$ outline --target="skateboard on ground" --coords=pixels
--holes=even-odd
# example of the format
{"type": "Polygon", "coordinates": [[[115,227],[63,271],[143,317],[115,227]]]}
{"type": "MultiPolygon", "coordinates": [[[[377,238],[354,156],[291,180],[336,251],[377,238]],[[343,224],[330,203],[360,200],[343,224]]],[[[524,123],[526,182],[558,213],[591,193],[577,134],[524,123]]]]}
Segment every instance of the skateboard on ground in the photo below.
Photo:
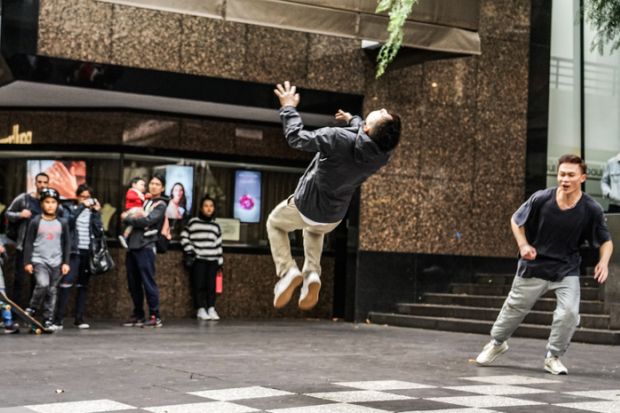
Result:
{"type": "Polygon", "coordinates": [[[6,304],[10,305],[13,312],[16,315],[30,326],[30,331],[35,334],[39,335],[43,333],[49,334],[53,333],[53,331],[44,327],[41,323],[12,301],[4,294],[0,292],[0,300],[4,301],[6,304]]]}

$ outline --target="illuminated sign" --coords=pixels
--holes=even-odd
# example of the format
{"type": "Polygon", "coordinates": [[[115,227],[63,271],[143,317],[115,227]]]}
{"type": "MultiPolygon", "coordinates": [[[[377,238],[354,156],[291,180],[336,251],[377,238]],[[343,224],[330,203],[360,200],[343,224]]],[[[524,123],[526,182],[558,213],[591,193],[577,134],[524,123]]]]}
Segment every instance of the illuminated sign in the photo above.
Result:
{"type": "Polygon", "coordinates": [[[32,131],[19,132],[19,124],[14,124],[12,130],[12,134],[4,138],[0,139],[0,144],[32,144],[32,131]]]}

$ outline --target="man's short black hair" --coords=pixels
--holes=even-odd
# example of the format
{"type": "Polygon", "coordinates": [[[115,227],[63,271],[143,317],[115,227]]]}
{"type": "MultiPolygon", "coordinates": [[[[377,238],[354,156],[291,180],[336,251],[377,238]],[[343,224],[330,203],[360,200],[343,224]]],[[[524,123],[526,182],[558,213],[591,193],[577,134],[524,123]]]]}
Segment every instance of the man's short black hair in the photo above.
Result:
{"type": "Polygon", "coordinates": [[[401,129],[401,123],[400,116],[395,113],[389,113],[392,118],[391,120],[385,120],[376,125],[374,129],[369,136],[384,153],[392,150],[399,144],[401,129]]]}
{"type": "Polygon", "coordinates": [[[90,192],[92,198],[93,194],[93,189],[89,186],[86,184],[80,184],[77,188],[76,192],[76,196],[80,196],[80,194],[86,191],[90,192]]]}
{"type": "Polygon", "coordinates": [[[48,183],[50,179],[48,174],[44,173],[45,172],[42,172],[38,173],[35,177],[35,182],[37,181],[38,177],[42,176],[48,179],[48,183]]]}
{"type": "Polygon", "coordinates": [[[166,184],[166,180],[164,175],[160,174],[155,174],[151,177],[151,181],[153,179],[157,179],[162,183],[162,187],[164,187],[165,189],[166,184]]]}

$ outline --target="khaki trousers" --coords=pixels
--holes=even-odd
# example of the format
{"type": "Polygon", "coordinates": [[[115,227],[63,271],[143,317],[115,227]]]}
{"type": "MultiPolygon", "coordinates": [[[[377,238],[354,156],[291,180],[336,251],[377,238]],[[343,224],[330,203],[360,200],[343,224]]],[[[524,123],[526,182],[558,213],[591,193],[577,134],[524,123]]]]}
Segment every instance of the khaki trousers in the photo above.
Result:
{"type": "Polygon", "coordinates": [[[277,277],[283,277],[290,268],[298,267],[292,256],[290,242],[288,233],[297,230],[303,230],[303,242],[305,259],[302,271],[304,275],[310,272],[317,272],[320,277],[321,271],[320,262],[323,246],[324,235],[334,230],[340,222],[323,225],[309,225],[303,219],[295,205],[293,195],[276,206],[269,216],[267,222],[267,231],[272,255],[276,268],[277,277]]]}

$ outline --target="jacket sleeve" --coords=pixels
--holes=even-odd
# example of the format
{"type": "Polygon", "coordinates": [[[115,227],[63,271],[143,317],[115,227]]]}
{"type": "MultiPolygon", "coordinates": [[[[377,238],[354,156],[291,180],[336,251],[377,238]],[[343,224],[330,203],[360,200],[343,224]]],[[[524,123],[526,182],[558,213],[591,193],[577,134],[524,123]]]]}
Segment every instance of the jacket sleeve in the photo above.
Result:
{"type": "Polygon", "coordinates": [[[100,238],[103,236],[104,232],[103,224],[100,212],[92,210],[91,215],[91,219],[90,226],[91,236],[96,238],[100,238]]]}
{"type": "Polygon", "coordinates": [[[71,243],[71,235],[69,227],[69,223],[66,219],[61,220],[62,230],[62,234],[61,238],[62,242],[62,248],[63,264],[70,265],[71,243]]]}
{"type": "Polygon", "coordinates": [[[303,130],[304,126],[301,117],[295,108],[291,106],[285,106],[280,110],[280,115],[283,125],[285,137],[288,143],[291,148],[310,152],[319,152],[328,154],[334,149],[336,141],[336,128],[325,127],[314,131],[307,131],[303,130]]]}
{"type": "Polygon", "coordinates": [[[601,181],[601,186],[602,194],[603,198],[608,198],[611,191],[610,167],[611,166],[609,162],[605,165],[601,181]]]}
{"type": "Polygon", "coordinates": [[[167,204],[163,201],[158,201],[158,205],[145,217],[132,217],[128,216],[125,220],[126,223],[133,226],[137,228],[145,228],[150,226],[154,226],[158,228],[163,221],[167,204]]]}
{"type": "Polygon", "coordinates": [[[218,264],[221,268],[222,267],[224,262],[223,257],[222,238],[222,234],[221,227],[216,222],[216,224],[218,228],[218,235],[215,246],[219,254],[218,257],[218,264]]]}
{"type": "Polygon", "coordinates": [[[7,209],[6,214],[8,221],[12,223],[18,222],[21,219],[20,214],[23,209],[25,209],[25,198],[26,194],[21,194],[16,197],[7,209]]]}
{"type": "Polygon", "coordinates": [[[352,117],[352,118],[349,122],[349,126],[358,128],[362,126],[363,124],[363,119],[359,116],[356,115],[352,117]]]}
{"type": "Polygon", "coordinates": [[[24,255],[24,265],[32,264],[32,258],[34,243],[40,220],[37,216],[28,223],[28,224],[25,236],[23,253],[24,255]]]}
{"type": "Polygon", "coordinates": [[[192,251],[194,251],[194,247],[192,243],[191,244],[190,235],[191,227],[194,221],[190,220],[186,226],[185,226],[180,235],[180,242],[183,248],[184,253],[188,253],[192,251]]]}

